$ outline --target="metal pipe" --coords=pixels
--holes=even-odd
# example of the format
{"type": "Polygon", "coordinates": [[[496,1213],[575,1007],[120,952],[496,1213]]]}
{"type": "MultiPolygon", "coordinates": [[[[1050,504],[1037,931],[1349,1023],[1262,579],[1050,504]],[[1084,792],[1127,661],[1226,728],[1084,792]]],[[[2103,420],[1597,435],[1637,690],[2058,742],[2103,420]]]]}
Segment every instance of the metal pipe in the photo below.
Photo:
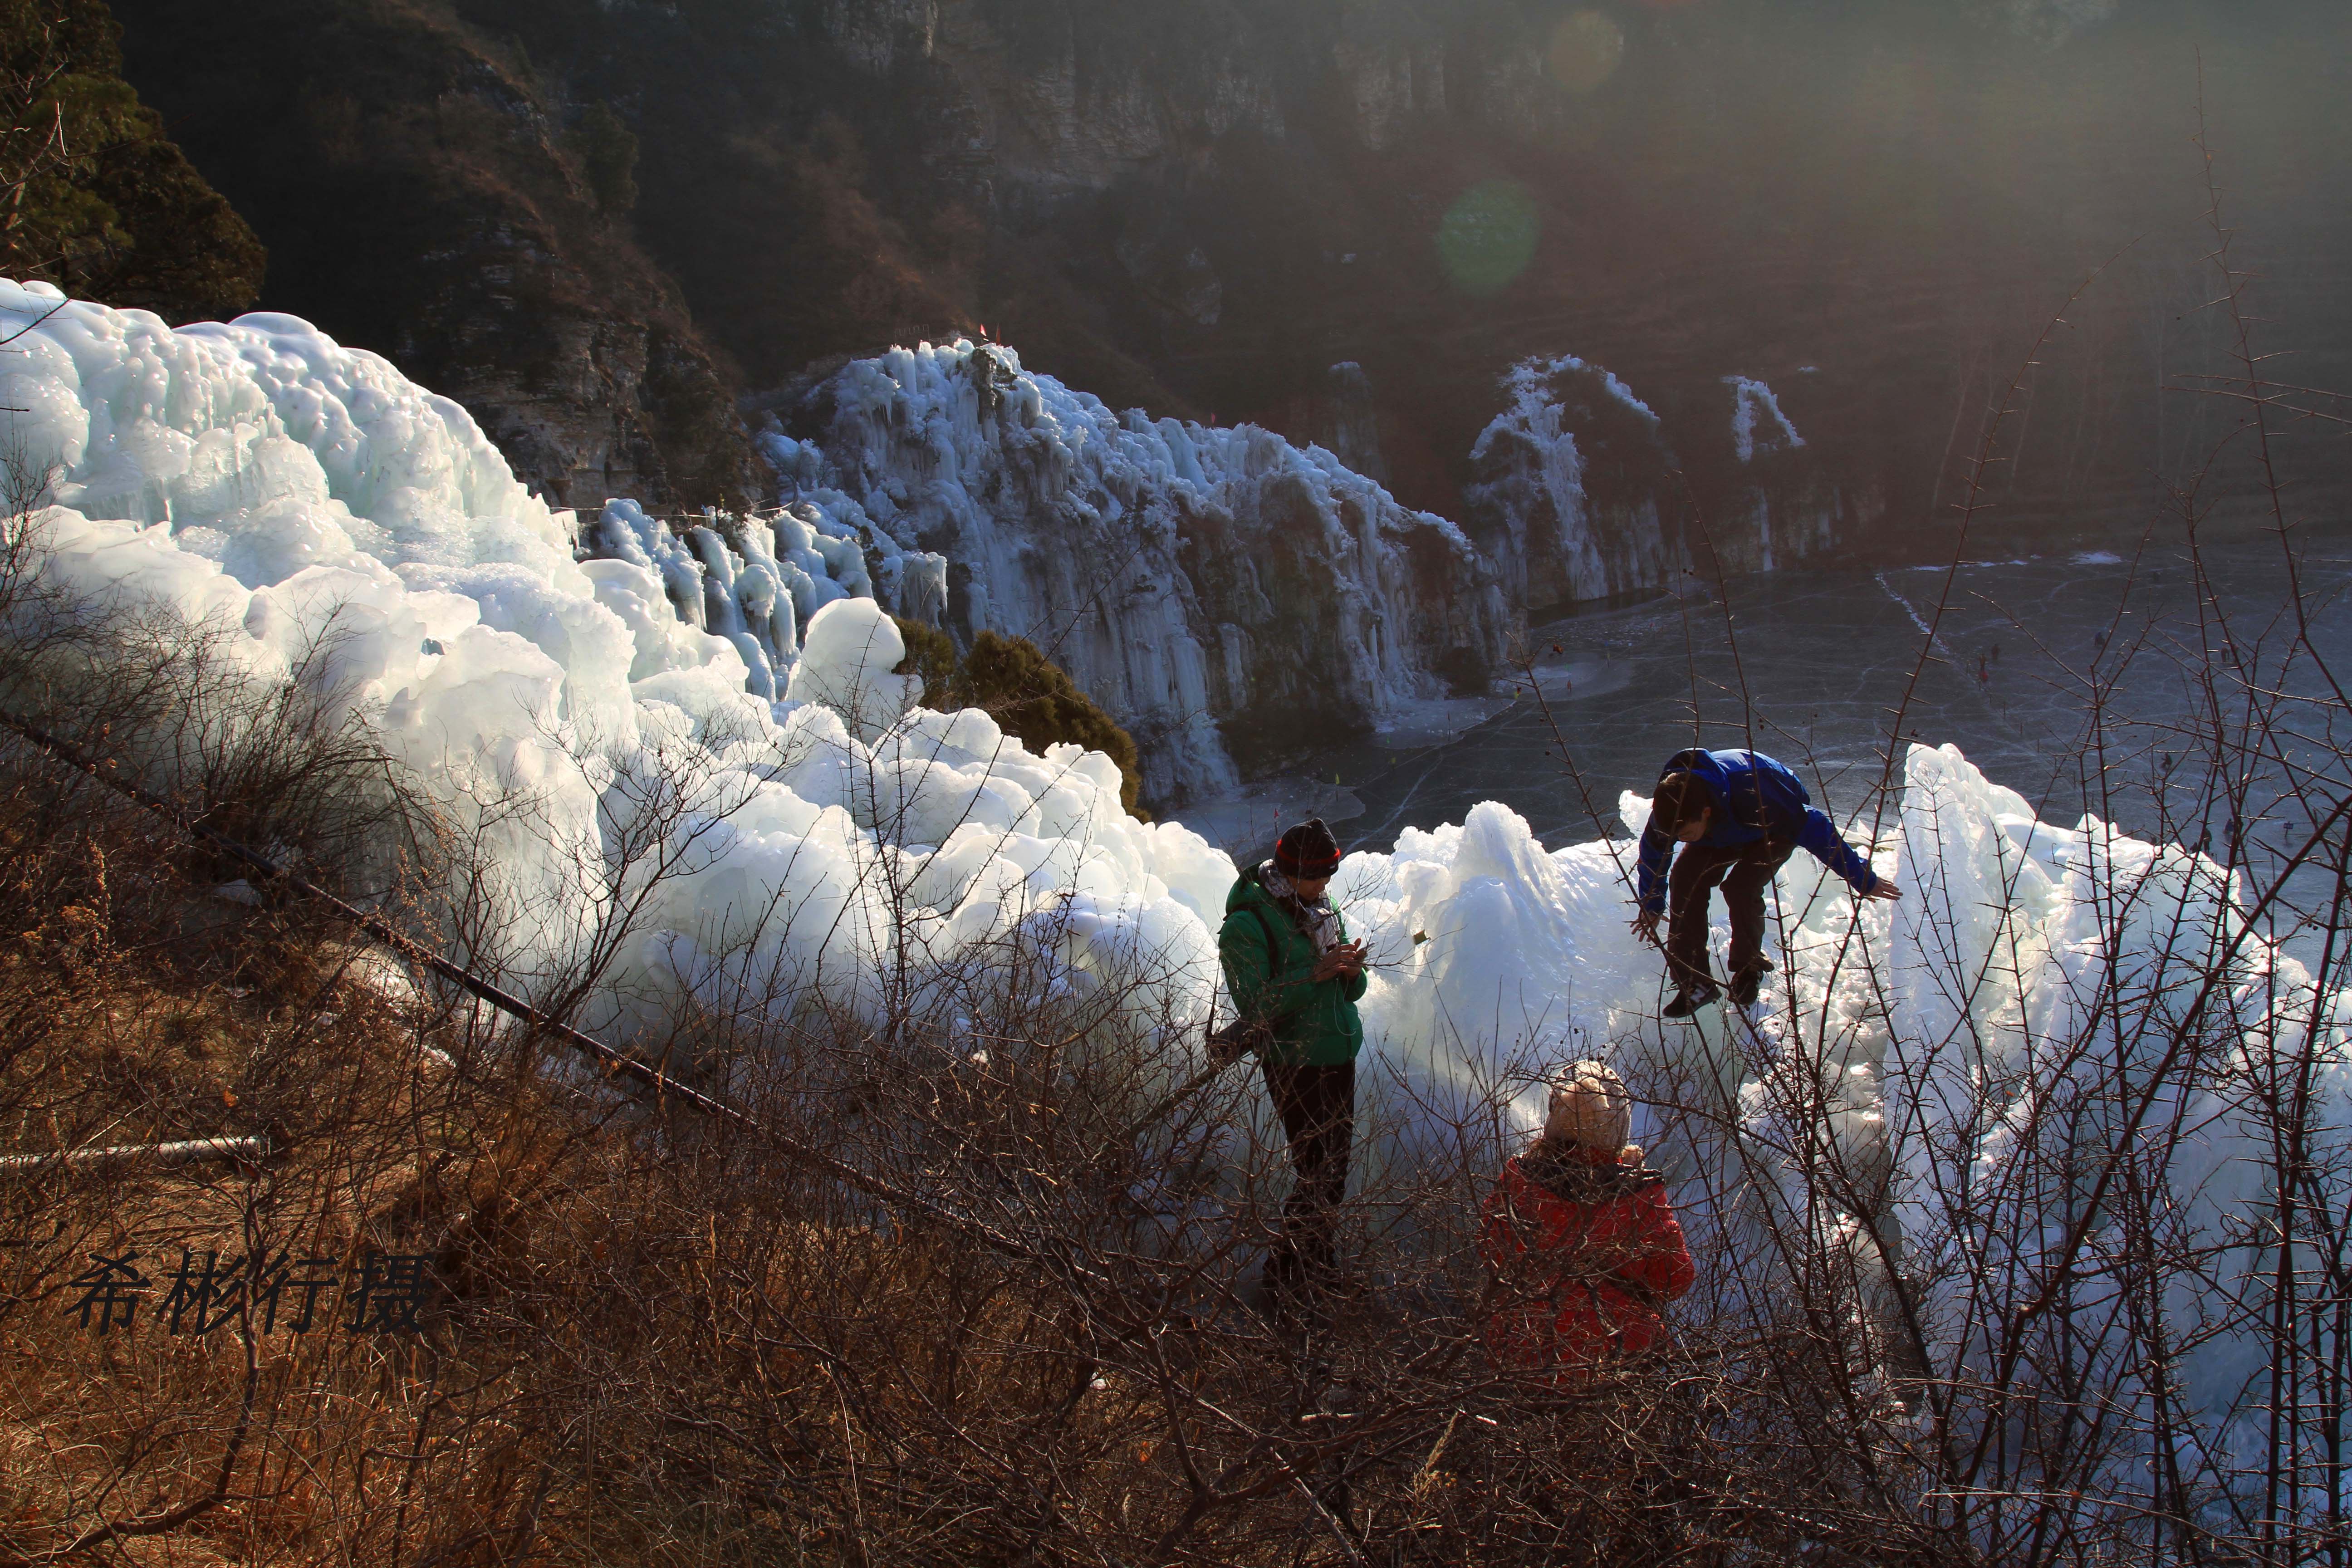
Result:
{"type": "Polygon", "coordinates": [[[145,1159],[167,1166],[221,1160],[259,1163],[270,1153],[268,1140],[263,1135],[192,1139],[144,1145],[105,1146],[47,1153],[0,1155],[0,1172],[35,1172],[59,1165],[79,1170],[145,1159]]]}

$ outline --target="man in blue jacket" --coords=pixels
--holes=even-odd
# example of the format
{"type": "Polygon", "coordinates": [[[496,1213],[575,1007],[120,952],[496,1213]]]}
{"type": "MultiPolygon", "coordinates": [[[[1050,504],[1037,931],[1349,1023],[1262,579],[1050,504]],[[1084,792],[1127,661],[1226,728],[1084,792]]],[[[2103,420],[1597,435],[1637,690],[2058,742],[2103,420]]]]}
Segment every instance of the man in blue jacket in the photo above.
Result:
{"type": "Polygon", "coordinates": [[[1720,884],[1731,922],[1729,997],[1743,1009],[1755,1004],[1762,974],[1772,967],[1763,955],[1765,888],[1796,848],[1801,847],[1838,874],[1862,897],[1892,900],[1901,896],[1897,885],[1874,874],[1864,858],[1843,840],[1792,771],[1776,760],[1754,751],[1690,749],[1668,758],[1656,788],[1651,817],[1640,842],[1635,935],[1649,945],[1657,946],[1659,921],[1671,910],[1664,948],[1676,993],[1663,1011],[1667,1018],[1685,1019],[1723,994],[1710,973],[1707,937],[1710,890],[1720,884]]]}

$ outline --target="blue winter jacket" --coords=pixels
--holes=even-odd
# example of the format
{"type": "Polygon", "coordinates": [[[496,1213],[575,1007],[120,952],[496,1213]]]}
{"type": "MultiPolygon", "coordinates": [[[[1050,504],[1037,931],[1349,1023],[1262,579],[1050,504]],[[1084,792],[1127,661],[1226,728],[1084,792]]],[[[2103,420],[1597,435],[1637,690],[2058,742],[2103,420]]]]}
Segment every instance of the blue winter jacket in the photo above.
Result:
{"type": "MultiPolygon", "coordinates": [[[[1669,758],[1659,776],[1687,770],[1702,782],[1713,796],[1714,809],[1699,846],[1729,847],[1769,840],[1804,848],[1848,882],[1856,892],[1867,895],[1879,882],[1865,860],[1840,837],[1827,815],[1810,805],[1809,794],[1793,772],[1773,758],[1748,750],[1708,751],[1692,748],[1669,758]]],[[[1676,840],[1654,823],[1640,838],[1637,898],[1644,914],[1663,914],[1666,908],[1666,878],[1676,840]]]]}

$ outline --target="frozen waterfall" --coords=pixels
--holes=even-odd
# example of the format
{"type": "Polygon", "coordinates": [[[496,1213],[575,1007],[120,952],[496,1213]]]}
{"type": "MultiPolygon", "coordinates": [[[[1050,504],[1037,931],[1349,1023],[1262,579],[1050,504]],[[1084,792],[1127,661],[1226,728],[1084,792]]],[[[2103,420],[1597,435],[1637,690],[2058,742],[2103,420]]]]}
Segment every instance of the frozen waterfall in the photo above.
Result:
{"type": "Polygon", "coordinates": [[[1494,562],[1509,595],[1531,614],[1622,593],[1670,585],[1686,570],[1706,576],[1775,568],[1829,550],[1845,530],[1869,518],[1877,503],[1829,484],[1769,385],[1750,376],[1722,377],[1732,394],[1726,417],[1669,424],[1614,374],[1575,355],[1523,360],[1501,379],[1505,405],[1482,431],[1471,452],[1472,478],[1464,491],[1465,527],[1494,562]]]}
{"type": "Polygon", "coordinates": [[[961,341],[852,362],[802,395],[761,441],[794,512],[806,506],[884,549],[945,558],[943,624],[963,643],[988,629],[1035,641],[1135,736],[1144,761],[1146,796],[1167,804],[1222,793],[1238,783],[1233,753],[1294,742],[1305,722],[1331,736],[1369,730],[1382,716],[1423,700],[1483,691],[1504,660],[1511,614],[1486,561],[1453,522],[1407,508],[1317,446],[1301,449],[1255,426],[1221,428],[1110,410],[1097,399],[1025,369],[1010,348],[961,341]]]}

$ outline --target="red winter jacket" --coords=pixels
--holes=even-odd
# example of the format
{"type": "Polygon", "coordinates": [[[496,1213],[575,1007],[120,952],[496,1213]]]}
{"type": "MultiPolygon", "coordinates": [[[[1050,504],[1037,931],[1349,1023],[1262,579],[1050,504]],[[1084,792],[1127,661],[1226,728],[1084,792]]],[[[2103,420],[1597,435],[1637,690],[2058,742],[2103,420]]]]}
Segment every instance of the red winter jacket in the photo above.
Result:
{"type": "Polygon", "coordinates": [[[1695,1279],[1695,1267],[1657,1173],[1621,1165],[1605,1151],[1558,1152],[1542,1143],[1508,1162],[1485,1205],[1481,1248],[1493,1281],[1486,1339],[1498,1364],[1522,1370],[1581,1369],[1613,1354],[1639,1353],[1664,1337],[1663,1303],[1685,1294],[1695,1279]]]}

